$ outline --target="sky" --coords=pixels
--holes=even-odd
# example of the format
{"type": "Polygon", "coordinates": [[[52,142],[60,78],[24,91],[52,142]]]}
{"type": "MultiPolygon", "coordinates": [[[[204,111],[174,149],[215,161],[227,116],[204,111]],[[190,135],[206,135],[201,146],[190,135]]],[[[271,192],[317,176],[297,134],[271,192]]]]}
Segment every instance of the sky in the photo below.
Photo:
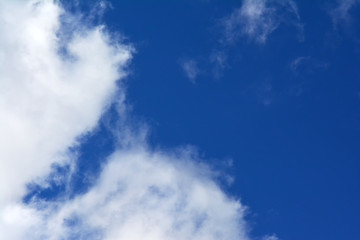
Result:
{"type": "Polygon", "coordinates": [[[0,240],[72,239],[109,240],[305,240],[360,240],[360,17],[360,0],[303,1],[289,0],[191,0],[157,1],[123,0],[119,1],[81,0],[0,0],[0,240]]]}

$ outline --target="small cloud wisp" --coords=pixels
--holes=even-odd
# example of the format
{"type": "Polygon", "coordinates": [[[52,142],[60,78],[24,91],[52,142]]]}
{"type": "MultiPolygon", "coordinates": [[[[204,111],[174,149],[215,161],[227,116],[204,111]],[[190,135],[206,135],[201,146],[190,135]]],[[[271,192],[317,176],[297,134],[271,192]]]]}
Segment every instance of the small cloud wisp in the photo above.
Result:
{"type": "Polygon", "coordinates": [[[239,37],[245,36],[249,39],[258,43],[263,44],[265,43],[269,35],[273,32],[283,23],[291,23],[300,31],[300,40],[303,40],[303,27],[300,21],[300,15],[299,15],[296,3],[293,1],[260,0],[259,0],[244,0],[241,7],[235,10],[227,17],[223,19],[222,24],[224,28],[225,43],[234,43],[239,37]]]}

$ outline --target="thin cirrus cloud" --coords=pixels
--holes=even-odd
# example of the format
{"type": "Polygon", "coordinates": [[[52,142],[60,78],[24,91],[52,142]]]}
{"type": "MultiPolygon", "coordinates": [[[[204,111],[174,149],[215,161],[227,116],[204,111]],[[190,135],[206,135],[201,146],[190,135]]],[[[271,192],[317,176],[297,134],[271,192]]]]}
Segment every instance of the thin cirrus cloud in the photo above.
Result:
{"type": "Polygon", "coordinates": [[[78,138],[92,131],[97,125],[100,118],[112,102],[118,100],[121,109],[127,108],[123,100],[124,89],[117,83],[127,75],[126,68],[132,57],[133,47],[117,42],[104,26],[89,27],[89,24],[82,24],[79,17],[72,16],[54,0],[28,1],[0,1],[0,208],[0,239],[22,240],[53,239],[109,239],[178,240],[183,239],[216,240],[248,239],[244,213],[246,209],[239,201],[226,195],[216,183],[214,173],[200,162],[194,151],[186,149],[165,152],[150,150],[145,140],[133,132],[117,133],[124,137],[134,139],[126,148],[118,148],[105,162],[98,178],[89,190],[72,198],[55,198],[50,201],[35,196],[27,202],[22,201],[29,183],[37,181],[44,187],[48,184],[46,178],[50,174],[53,164],[64,165],[76,164],[76,155],[71,154],[69,148],[79,145],[78,138]]]}
{"type": "Polygon", "coordinates": [[[197,61],[193,59],[189,59],[181,61],[181,66],[186,76],[190,81],[190,82],[195,83],[198,76],[200,72],[197,61]]]}
{"type": "Polygon", "coordinates": [[[308,74],[312,74],[314,73],[323,71],[329,67],[329,63],[324,61],[319,60],[309,56],[300,56],[295,58],[295,59],[291,61],[289,66],[291,70],[294,74],[299,75],[300,71],[303,75],[308,74]]]}
{"type": "Polygon", "coordinates": [[[329,13],[332,19],[334,27],[337,27],[338,24],[343,21],[348,21],[350,18],[350,10],[354,7],[360,3],[360,1],[358,0],[339,0],[338,2],[337,0],[337,5],[335,8],[331,9],[329,13]]]}
{"type": "Polygon", "coordinates": [[[300,21],[300,17],[298,11],[296,3],[293,1],[260,0],[259,0],[244,0],[241,7],[235,10],[228,16],[221,21],[224,28],[224,39],[226,43],[232,43],[244,36],[251,40],[261,44],[265,43],[269,35],[277,29],[281,23],[293,24],[299,30],[299,40],[303,40],[303,26],[300,21]]]}
{"type": "Polygon", "coordinates": [[[296,72],[301,65],[306,61],[310,59],[310,57],[308,56],[299,56],[301,57],[297,57],[292,61],[291,61],[290,65],[290,69],[294,72],[296,72]]]}
{"type": "MultiPolygon", "coordinates": [[[[304,41],[304,27],[301,20],[297,5],[294,1],[262,0],[243,0],[241,6],[235,9],[228,15],[219,20],[217,26],[220,27],[221,36],[219,42],[220,42],[219,46],[214,47],[205,65],[210,66],[212,70],[206,72],[211,72],[214,78],[221,78],[225,69],[229,68],[228,57],[229,46],[232,47],[240,38],[246,38],[251,41],[260,44],[265,44],[269,36],[282,24],[289,25],[296,28],[298,33],[297,37],[299,41],[304,41]]],[[[200,72],[196,61],[191,59],[190,60],[182,61],[181,66],[187,77],[190,81],[194,83],[200,72]]]]}

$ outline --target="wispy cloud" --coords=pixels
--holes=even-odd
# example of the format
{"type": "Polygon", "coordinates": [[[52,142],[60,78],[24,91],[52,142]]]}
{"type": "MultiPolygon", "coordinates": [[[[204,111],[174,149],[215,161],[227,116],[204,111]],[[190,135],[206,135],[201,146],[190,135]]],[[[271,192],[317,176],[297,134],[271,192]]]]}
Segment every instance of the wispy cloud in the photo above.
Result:
{"type": "Polygon", "coordinates": [[[261,0],[244,0],[241,7],[235,10],[227,17],[222,21],[225,31],[225,42],[232,43],[240,37],[244,36],[259,43],[265,43],[269,35],[278,28],[281,23],[292,23],[298,28],[302,35],[303,27],[300,21],[300,17],[298,12],[296,3],[293,1],[283,1],[261,0]]]}
{"type": "Polygon", "coordinates": [[[197,61],[193,59],[187,59],[181,61],[181,66],[187,78],[193,83],[195,83],[198,76],[200,72],[197,61]]]}
{"type": "Polygon", "coordinates": [[[244,88],[241,92],[242,97],[248,101],[253,101],[264,106],[265,107],[270,107],[279,97],[278,90],[274,88],[273,84],[271,80],[272,79],[263,79],[265,80],[255,82],[251,85],[246,88],[244,88]]]}
{"type": "Polygon", "coordinates": [[[276,234],[272,234],[274,235],[267,235],[262,238],[262,240],[279,240],[279,239],[276,234]]]}
{"type": "Polygon", "coordinates": [[[290,67],[293,72],[296,72],[298,70],[299,66],[303,64],[303,62],[309,59],[309,57],[307,56],[302,56],[295,58],[292,62],[291,60],[290,67]]]}
{"type": "Polygon", "coordinates": [[[338,24],[343,21],[349,21],[350,17],[350,10],[358,4],[360,3],[360,1],[358,0],[338,0],[337,2],[337,6],[334,8],[330,10],[330,15],[333,21],[334,27],[337,27],[338,24]]]}
{"type": "MultiPolygon", "coordinates": [[[[180,240],[184,239],[213,240],[247,240],[247,226],[244,220],[245,207],[237,200],[226,195],[216,182],[214,173],[197,156],[195,151],[187,149],[166,152],[149,148],[142,131],[113,131],[118,139],[128,139],[125,147],[118,146],[109,159],[104,159],[100,175],[88,191],[73,198],[54,198],[50,200],[35,196],[25,203],[22,199],[26,193],[26,185],[43,178],[41,187],[46,187],[52,164],[63,166],[76,164],[76,156],[69,153],[68,149],[80,145],[78,138],[91,131],[97,126],[99,119],[113,101],[117,100],[121,114],[125,114],[124,91],[117,83],[127,75],[126,67],[132,56],[132,48],[117,41],[103,26],[91,27],[82,24],[77,17],[71,16],[55,1],[0,1],[0,111],[0,239],[22,240],[51,239],[133,239],[180,240]],[[120,93],[121,99],[116,98],[115,93],[120,93]]],[[[195,79],[198,70],[190,63],[187,69],[195,79]]],[[[71,172],[56,173],[55,178],[68,178],[71,172]]],[[[132,129],[126,121],[120,122],[124,129],[132,129]]],[[[66,193],[71,184],[64,186],[66,193]]]]}
{"type": "Polygon", "coordinates": [[[228,67],[227,58],[228,58],[225,52],[224,51],[214,50],[213,51],[210,55],[210,62],[212,65],[212,72],[214,77],[216,78],[220,78],[224,70],[224,69],[228,67]]]}
{"type": "Polygon", "coordinates": [[[290,63],[290,69],[294,72],[292,73],[296,73],[301,72],[298,70],[301,70],[302,74],[307,74],[322,71],[328,68],[329,64],[329,63],[314,58],[309,56],[300,56],[293,59],[290,63]]]}
{"type": "Polygon", "coordinates": [[[194,83],[200,74],[209,73],[216,79],[221,78],[226,68],[232,68],[228,60],[229,51],[238,40],[243,37],[260,44],[265,44],[270,34],[278,28],[282,24],[289,25],[296,28],[298,41],[304,41],[304,27],[301,20],[297,5],[295,1],[261,0],[243,0],[241,6],[235,9],[228,15],[218,20],[217,25],[220,29],[221,36],[217,44],[208,55],[202,66],[208,70],[201,72],[197,61],[193,59],[189,59],[181,61],[181,66],[189,80],[194,83]]]}

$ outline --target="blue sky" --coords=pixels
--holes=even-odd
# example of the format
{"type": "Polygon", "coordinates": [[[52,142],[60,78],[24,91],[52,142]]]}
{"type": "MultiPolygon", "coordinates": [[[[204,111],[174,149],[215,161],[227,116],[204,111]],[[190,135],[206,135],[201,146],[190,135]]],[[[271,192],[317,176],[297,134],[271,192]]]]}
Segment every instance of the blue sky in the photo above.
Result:
{"type": "Polygon", "coordinates": [[[288,1],[266,0],[225,1],[207,0],[161,1],[64,1],[60,4],[52,1],[3,1],[0,6],[0,64],[0,86],[1,136],[0,163],[0,239],[67,239],[172,239],[210,239],[269,240],[338,239],[359,240],[360,189],[360,120],[360,0],[328,1],[288,1]]]}

